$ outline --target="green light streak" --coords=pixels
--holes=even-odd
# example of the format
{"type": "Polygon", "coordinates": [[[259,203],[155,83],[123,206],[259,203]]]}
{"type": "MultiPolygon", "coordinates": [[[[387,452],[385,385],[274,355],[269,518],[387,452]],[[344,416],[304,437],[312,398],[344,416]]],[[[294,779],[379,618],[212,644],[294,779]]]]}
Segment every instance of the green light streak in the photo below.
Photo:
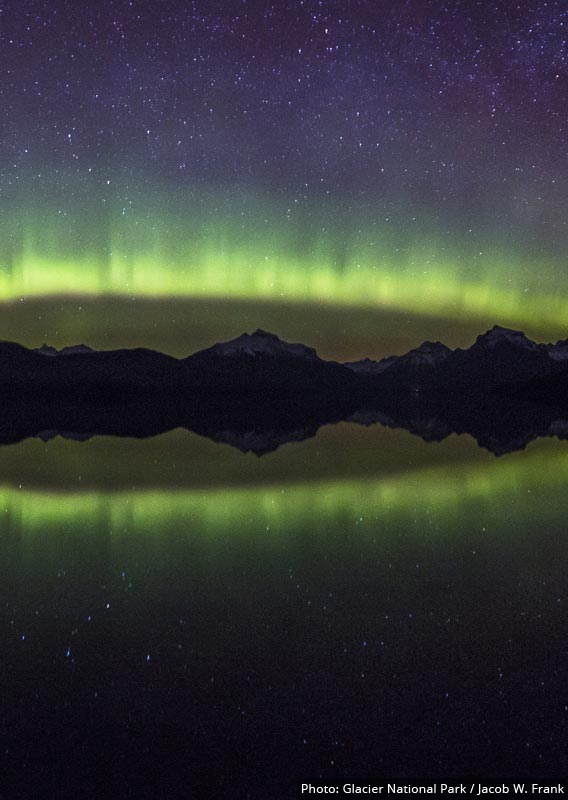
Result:
{"type": "Polygon", "coordinates": [[[494,319],[511,323],[562,325],[568,323],[568,299],[552,294],[532,295],[529,300],[524,292],[478,283],[465,283],[454,276],[452,264],[440,265],[429,270],[427,279],[384,267],[379,269],[371,264],[338,272],[332,267],[320,264],[300,265],[291,263],[284,258],[267,266],[235,251],[229,262],[213,254],[184,268],[149,258],[138,257],[134,267],[128,268],[126,256],[113,255],[110,272],[104,274],[95,262],[76,263],[47,260],[35,255],[10,273],[0,272],[0,296],[5,302],[19,298],[63,294],[240,299],[249,298],[287,303],[306,302],[353,307],[382,308],[453,318],[490,316],[494,319]]]}
{"type": "Polygon", "coordinates": [[[356,221],[336,207],[324,213],[307,207],[292,214],[283,201],[251,199],[241,213],[226,200],[220,203],[209,197],[187,209],[187,203],[170,199],[152,209],[147,205],[118,211],[109,200],[104,211],[83,209],[57,214],[48,209],[30,209],[24,214],[5,214],[0,221],[0,300],[55,295],[117,295],[122,296],[251,299],[289,304],[303,302],[352,308],[380,308],[453,318],[488,318],[502,322],[560,326],[568,322],[568,297],[556,290],[558,265],[542,257],[536,265],[530,254],[446,234],[435,236],[426,224],[420,229],[396,229],[362,214],[356,221]]]}
{"type": "Polygon", "coordinates": [[[236,537],[254,531],[260,537],[285,536],[292,529],[310,530],[324,536],[342,522],[350,525],[361,519],[360,535],[364,537],[367,520],[375,532],[378,526],[388,530],[391,521],[402,522],[417,536],[426,535],[434,518],[440,535],[458,536],[465,520],[479,519],[482,511],[487,512],[494,524],[510,528],[512,515],[522,519],[529,509],[534,514],[535,500],[544,517],[553,496],[552,513],[558,515],[559,490],[568,480],[568,453],[547,448],[517,459],[421,470],[407,475],[377,479],[328,481],[263,488],[238,488],[206,490],[58,493],[22,490],[6,487],[0,488],[0,530],[16,529],[34,537],[101,526],[119,537],[125,533],[155,537],[168,530],[182,532],[188,537],[199,534],[236,537]]]}

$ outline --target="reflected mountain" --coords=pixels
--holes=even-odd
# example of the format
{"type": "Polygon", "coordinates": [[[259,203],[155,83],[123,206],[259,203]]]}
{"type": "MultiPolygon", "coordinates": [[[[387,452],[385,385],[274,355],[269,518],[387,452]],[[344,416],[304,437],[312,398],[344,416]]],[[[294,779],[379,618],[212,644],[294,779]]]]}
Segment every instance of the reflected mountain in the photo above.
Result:
{"type": "Polygon", "coordinates": [[[343,421],[405,429],[427,441],[440,441],[453,433],[471,435],[481,446],[498,455],[519,450],[538,437],[568,438],[568,339],[552,344],[536,344],[521,332],[495,326],[467,349],[452,350],[439,342],[426,342],[406,354],[375,361],[368,359],[342,364],[321,359],[313,348],[280,340],[276,335],[260,330],[214,346],[181,360],[146,349],[95,351],[82,344],[58,350],[45,344],[36,351],[11,342],[0,343],[0,385],[4,409],[0,424],[0,442],[6,444],[39,435],[45,442],[57,435],[82,441],[96,435],[151,437],[181,427],[244,451],[263,455],[288,442],[297,442],[315,436],[321,426],[343,421]]]}

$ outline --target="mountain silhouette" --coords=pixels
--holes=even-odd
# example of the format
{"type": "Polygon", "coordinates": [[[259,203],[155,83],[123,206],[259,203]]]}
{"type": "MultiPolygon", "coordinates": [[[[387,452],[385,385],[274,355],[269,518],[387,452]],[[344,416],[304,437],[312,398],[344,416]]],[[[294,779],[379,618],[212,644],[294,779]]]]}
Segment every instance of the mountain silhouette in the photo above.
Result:
{"type": "Polygon", "coordinates": [[[285,342],[276,335],[259,329],[180,359],[143,348],[96,351],[83,344],[57,349],[45,344],[35,351],[12,342],[0,342],[0,387],[4,401],[0,429],[0,443],[16,442],[31,435],[48,439],[58,434],[81,440],[97,434],[144,437],[181,427],[260,456],[284,443],[314,436],[322,425],[347,420],[359,424],[378,424],[404,428],[428,441],[438,441],[453,433],[469,433],[480,445],[499,455],[525,447],[532,439],[543,436],[568,437],[568,339],[551,344],[537,344],[519,332],[495,325],[466,349],[452,349],[439,342],[426,342],[405,354],[375,361],[369,358],[343,364],[320,358],[314,349],[303,344],[285,342]]]}

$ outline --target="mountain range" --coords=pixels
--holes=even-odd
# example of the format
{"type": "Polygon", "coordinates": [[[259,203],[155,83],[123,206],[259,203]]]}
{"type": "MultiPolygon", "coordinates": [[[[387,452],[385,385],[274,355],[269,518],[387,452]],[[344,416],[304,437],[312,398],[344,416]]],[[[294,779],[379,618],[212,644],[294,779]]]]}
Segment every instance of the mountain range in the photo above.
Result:
{"type": "Polygon", "coordinates": [[[29,436],[52,437],[56,431],[81,439],[97,434],[149,436],[180,426],[260,455],[286,442],[313,436],[321,425],[346,420],[361,424],[378,423],[407,429],[427,440],[441,440],[451,433],[468,433],[497,455],[521,448],[538,436],[568,436],[568,339],[551,344],[536,344],[522,333],[495,325],[466,349],[452,349],[439,342],[425,342],[404,355],[342,363],[321,359],[314,349],[299,343],[289,343],[261,329],[179,359],[147,349],[97,351],[80,344],[58,350],[45,344],[34,351],[12,342],[0,342],[0,388],[3,398],[3,416],[0,422],[0,442],[13,442],[29,436]]]}

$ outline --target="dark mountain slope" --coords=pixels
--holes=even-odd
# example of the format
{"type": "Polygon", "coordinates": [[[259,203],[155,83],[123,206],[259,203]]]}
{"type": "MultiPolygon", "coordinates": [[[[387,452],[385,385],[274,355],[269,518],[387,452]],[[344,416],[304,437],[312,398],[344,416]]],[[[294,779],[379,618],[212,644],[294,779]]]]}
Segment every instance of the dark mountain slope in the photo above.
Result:
{"type": "Polygon", "coordinates": [[[426,342],[402,356],[392,356],[381,361],[364,360],[344,365],[321,359],[311,347],[285,342],[261,329],[181,359],[143,349],[96,352],[83,345],[57,350],[46,345],[35,351],[10,342],[0,343],[0,393],[3,405],[0,426],[0,442],[8,443],[39,434],[48,439],[60,430],[81,440],[95,434],[143,437],[181,426],[240,449],[263,454],[288,441],[298,441],[315,434],[320,426],[346,419],[365,424],[373,422],[405,428],[428,441],[440,440],[452,433],[468,433],[497,455],[521,448],[538,436],[565,436],[568,431],[568,341],[538,345],[519,332],[495,326],[467,349],[451,350],[439,342],[426,342]]]}

